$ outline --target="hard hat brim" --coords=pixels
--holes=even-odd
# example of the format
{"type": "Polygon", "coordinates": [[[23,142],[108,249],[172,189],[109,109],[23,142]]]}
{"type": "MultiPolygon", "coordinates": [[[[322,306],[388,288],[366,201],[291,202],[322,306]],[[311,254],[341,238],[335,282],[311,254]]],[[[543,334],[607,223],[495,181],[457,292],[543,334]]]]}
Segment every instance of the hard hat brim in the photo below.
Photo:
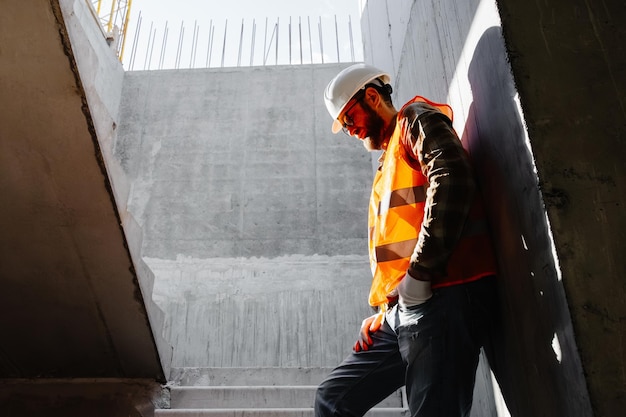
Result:
{"type": "Polygon", "coordinates": [[[341,122],[339,120],[335,119],[332,126],[332,133],[335,134],[336,134],[341,131],[343,127],[341,122]]]}

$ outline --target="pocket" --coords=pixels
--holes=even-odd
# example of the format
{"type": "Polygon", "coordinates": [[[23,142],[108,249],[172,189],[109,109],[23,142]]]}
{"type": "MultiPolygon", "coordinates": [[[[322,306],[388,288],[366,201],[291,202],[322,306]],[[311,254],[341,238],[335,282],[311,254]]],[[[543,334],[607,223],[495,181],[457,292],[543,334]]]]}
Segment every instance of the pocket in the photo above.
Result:
{"type": "Polygon", "coordinates": [[[398,305],[397,314],[396,325],[399,329],[399,327],[404,327],[417,325],[429,311],[432,304],[432,297],[424,303],[409,307],[405,307],[398,305]]]}

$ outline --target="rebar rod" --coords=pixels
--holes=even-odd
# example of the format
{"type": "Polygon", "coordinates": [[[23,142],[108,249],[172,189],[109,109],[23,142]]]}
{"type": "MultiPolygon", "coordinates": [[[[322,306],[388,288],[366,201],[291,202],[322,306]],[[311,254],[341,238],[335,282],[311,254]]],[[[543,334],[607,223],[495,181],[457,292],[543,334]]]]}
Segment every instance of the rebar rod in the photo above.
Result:
{"type": "Polygon", "coordinates": [[[197,40],[199,28],[197,26],[197,21],[198,20],[194,21],[194,30],[192,38],[192,47],[189,67],[192,68],[195,66],[195,61],[197,44],[197,40]]]}
{"type": "Polygon", "coordinates": [[[241,29],[240,34],[239,47],[238,54],[237,67],[240,67],[241,63],[242,49],[243,38],[244,30],[244,19],[242,19],[241,29]]]}
{"type": "Polygon", "coordinates": [[[159,63],[159,69],[162,69],[163,64],[167,45],[167,41],[169,30],[168,25],[168,21],[166,21],[164,33],[163,38],[159,63]]]}
{"type": "Polygon", "coordinates": [[[340,54],[338,36],[338,30],[337,17],[335,14],[334,18],[335,22],[335,37],[336,43],[337,57],[337,61],[339,64],[340,60],[340,54]]]}
{"type": "Polygon", "coordinates": [[[209,69],[210,64],[210,60],[212,41],[212,29],[213,31],[212,19],[210,20],[209,31],[209,38],[207,44],[207,50],[205,67],[209,69]]]}
{"type": "Polygon", "coordinates": [[[178,69],[180,68],[180,64],[182,57],[184,41],[184,35],[185,31],[184,22],[181,22],[181,28],[179,36],[179,42],[176,61],[175,68],[178,69]]]}
{"type": "Polygon", "coordinates": [[[352,24],[351,17],[349,14],[349,35],[350,45],[351,57],[351,61],[353,62],[355,61],[354,44],[353,39],[352,24]]]}
{"type": "Polygon", "coordinates": [[[256,22],[254,18],[253,20],[252,26],[251,45],[250,65],[251,66],[253,66],[254,58],[255,43],[256,37],[256,22]]]}
{"type": "Polygon", "coordinates": [[[310,18],[311,17],[307,16],[308,25],[309,43],[310,56],[311,64],[313,63],[313,53],[312,42],[311,31],[310,18]]]}
{"type": "Polygon", "coordinates": [[[299,21],[298,25],[299,31],[299,37],[300,55],[300,63],[302,66],[303,62],[302,41],[302,33],[301,22],[301,18],[299,15],[299,21]]]}
{"type": "Polygon", "coordinates": [[[278,58],[279,40],[279,23],[280,19],[278,18],[277,17],[277,22],[275,26],[276,32],[276,47],[275,60],[275,64],[278,65],[278,58]]]}
{"type": "Polygon", "coordinates": [[[212,29],[210,44],[210,50],[211,56],[209,59],[209,68],[210,66],[212,55],[213,45],[215,37],[215,26],[213,26],[212,29]]]}
{"type": "Polygon", "coordinates": [[[268,51],[264,51],[265,58],[264,59],[264,66],[266,62],[268,57],[271,50],[272,39],[274,39],[274,36],[276,32],[276,25],[275,25],[269,42],[269,46],[267,50],[268,51]]]}
{"type": "Polygon", "coordinates": [[[226,19],[225,23],[225,27],[223,43],[222,56],[221,63],[221,67],[224,67],[225,53],[226,44],[226,40],[227,30],[228,20],[226,19]]]}
{"type": "Polygon", "coordinates": [[[152,38],[153,32],[153,22],[151,22],[151,24],[148,39],[148,47],[146,50],[146,55],[144,59],[144,64],[143,69],[146,70],[147,65],[148,61],[148,58],[150,50],[149,46],[152,38]]]}
{"type": "Polygon", "coordinates": [[[137,45],[139,36],[141,29],[142,17],[141,12],[140,10],[137,21],[137,26],[135,32],[133,43],[131,50],[131,57],[129,63],[129,70],[133,70],[137,49],[137,45]]]}
{"type": "Polygon", "coordinates": [[[320,50],[322,65],[324,62],[324,55],[323,44],[322,31],[321,18],[320,16],[318,22],[318,26],[320,45],[320,50]]]}
{"type": "Polygon", "coordinates": [[[152,60],[152,54],[153,54],[155,39],[156,41],[157,28],[154,28],[154,33],[152,37],[152,43],[150,46],[150,55],[149,60],[148,69],[150,69],[152,60]]]}
{"type": "Polygon", "coordinates": [[[266,54],[267,48],[267,31],[268,23],[268,19],[266,16],[265,29],[264,45],[263,52],[263,65],[265,65],[267,56],[266,54]]]}

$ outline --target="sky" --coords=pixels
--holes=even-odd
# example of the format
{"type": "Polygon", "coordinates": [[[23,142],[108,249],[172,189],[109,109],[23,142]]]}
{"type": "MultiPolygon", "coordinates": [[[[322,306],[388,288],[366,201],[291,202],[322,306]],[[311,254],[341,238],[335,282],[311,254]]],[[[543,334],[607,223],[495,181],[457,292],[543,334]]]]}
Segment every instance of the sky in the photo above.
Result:
{"type": "MultiPolygon", "coordinates": [[[[166,68],[183,68],[262,65],[334,62],[362,61],[360,21],[361,0],[311,0],[307,1],[289,0],[133,0],[122,61],[126,69],[135,70],[166,68]]],[[[101,11],[110,10],[111,0],[102,0],[101,11]]]]}

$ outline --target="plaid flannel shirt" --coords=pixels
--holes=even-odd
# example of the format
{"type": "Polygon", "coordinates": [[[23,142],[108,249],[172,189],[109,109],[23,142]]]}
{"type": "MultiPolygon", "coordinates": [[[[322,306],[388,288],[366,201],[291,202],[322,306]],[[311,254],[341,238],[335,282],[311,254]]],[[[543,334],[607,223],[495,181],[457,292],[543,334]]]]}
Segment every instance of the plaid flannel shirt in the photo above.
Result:
{"type": "Polygon", "coordinates": [[[412,167],[422,171],[429,183],[426,196],[425,211],[417,244],[411,258],[409,273],[415,277],[425,274],[431,278],[445,273],[447,262],[461,235],[476,191],[476,183],[468,155],[452,126],[450,119],[442,113],[426,103],[414,103],[405,107],[399,115],[397,122],[403,130],[401,137],[402,144],[406,152],[407,161],[412,167]]]}

